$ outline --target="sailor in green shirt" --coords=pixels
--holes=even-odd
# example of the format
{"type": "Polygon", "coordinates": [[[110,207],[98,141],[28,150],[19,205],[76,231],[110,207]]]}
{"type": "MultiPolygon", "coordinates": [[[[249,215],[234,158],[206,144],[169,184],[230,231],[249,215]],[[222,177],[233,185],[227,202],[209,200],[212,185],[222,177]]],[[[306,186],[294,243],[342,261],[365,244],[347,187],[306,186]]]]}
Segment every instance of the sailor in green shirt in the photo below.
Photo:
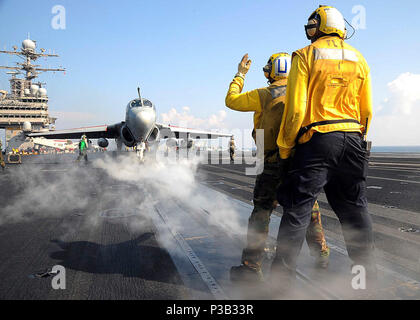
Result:
{"type": "Polygon", "coordinates": [[[88,144],[86,135],[82,135],[81,139],[79,143],[79,155],[76,161],[81,161],[79,160],[83,157],[86,163],[88,161],[87,154],[88,144]]]}

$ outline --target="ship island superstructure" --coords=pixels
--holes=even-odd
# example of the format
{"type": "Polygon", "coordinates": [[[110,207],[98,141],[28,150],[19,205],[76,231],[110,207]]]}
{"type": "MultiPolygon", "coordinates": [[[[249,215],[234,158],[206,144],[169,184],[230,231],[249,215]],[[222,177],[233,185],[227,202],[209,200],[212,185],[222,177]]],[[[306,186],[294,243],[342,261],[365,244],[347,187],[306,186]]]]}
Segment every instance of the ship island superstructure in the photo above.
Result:
{"type": "Polygon", "coordinates": [[[0,50],[0,53],[14,55],[20,58],[23,62],[16,62],[16,66],[0,66],[0,69],[4,69],[11,70],[6,73],[11,75],[10,81],[10,93],[5,90],[0,90],[0,129],[6,129],[6,144],[15,136],[24,130],[43,131],[54,130],[54,127],[56,118],[50,117],[48,107],[48,97],[45,83],[39,82],[35,80],[41,72],[56,71],[65,72],[65,68],[43,68],[39,65],[32,63],[41,57],[59,57],[54,53],[45,53],[46,50],[41,48],[38,53],[36,49],[36,41],[32,40],[28,38],[22,42],[22,46],[19,51],[17,46],[13,46],[13,51],[6,51],[0,50]]]}

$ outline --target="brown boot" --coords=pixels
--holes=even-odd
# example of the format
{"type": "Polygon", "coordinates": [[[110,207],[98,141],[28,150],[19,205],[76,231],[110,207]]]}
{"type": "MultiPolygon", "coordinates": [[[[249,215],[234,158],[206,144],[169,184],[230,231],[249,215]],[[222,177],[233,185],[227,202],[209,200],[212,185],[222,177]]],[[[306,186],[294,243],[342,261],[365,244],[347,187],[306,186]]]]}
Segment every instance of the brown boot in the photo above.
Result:
{"type": "Polygon", "coordinates": [[[233,266],[230,270],[230,278],[232,282],[256,283],[260,283],[264,281],[263,276],[261,269],[262,268],[254,268],[249,266],[245,264],[242,264],[238,266],[233,266]]]}

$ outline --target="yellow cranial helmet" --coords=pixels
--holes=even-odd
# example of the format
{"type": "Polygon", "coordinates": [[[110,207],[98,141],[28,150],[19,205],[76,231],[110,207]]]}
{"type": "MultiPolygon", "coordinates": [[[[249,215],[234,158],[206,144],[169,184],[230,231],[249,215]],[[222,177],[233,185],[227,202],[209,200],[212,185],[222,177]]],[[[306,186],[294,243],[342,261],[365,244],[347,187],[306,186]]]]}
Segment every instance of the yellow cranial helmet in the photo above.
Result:
{"type": "Polygon", "coordinates": [[[276,81],[288,77],[291,65],[291,56],[287,53],[281,52],[283,53],[276,53],[270,56],[266,66],[263,69],[265,76],[270,80],[276,81]]]}
{"type": "Polygon", "coordinates": [[[338,34],[340,38],[344,39],[346,35],[345,21],[343,15],[336,8],[329,6],[321,6],[311,14],[308,19],[308,23],[305,27],[306,34],[309,40],[316,34],[316,27],[320,31],[325,34],[338,34]]]}

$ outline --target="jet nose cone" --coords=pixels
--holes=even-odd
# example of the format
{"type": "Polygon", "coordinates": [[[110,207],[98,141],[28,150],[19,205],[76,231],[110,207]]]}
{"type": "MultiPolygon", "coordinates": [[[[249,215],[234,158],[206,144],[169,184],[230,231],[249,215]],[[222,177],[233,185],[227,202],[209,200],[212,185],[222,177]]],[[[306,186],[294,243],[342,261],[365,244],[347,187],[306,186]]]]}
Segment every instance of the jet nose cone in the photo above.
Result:
{"type": "Polygon", "coordinates": [[[151,108],[143,107],[138,108],[133,108],[128,111],[126,117],[126,122],[130,130],[134,137],[137,141],[141,141],[142,139],[146,139],[154,127],[156,119],[156,112],[151,108]]]}

